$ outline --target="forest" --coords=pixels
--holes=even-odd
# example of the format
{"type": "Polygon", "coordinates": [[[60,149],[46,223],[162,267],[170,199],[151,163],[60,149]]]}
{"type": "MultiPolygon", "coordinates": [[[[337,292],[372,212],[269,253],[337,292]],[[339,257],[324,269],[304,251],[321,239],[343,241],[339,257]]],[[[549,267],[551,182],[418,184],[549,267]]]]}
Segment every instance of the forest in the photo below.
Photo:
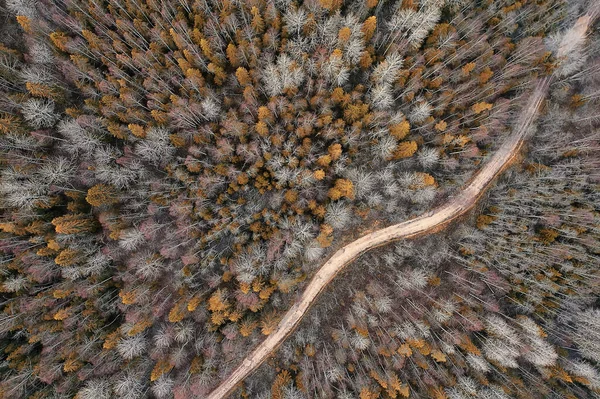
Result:
{"type": "Polygon", "coordinates": [[[589,0],[0,0],[0,399],[185,399],[189,398],[300,399],[509,399],[600,399],[600,73],[600,3],[589,0]],[[472,194],[475,206],[417,236],[389,241],[344,264],[273,351],[250,365],[254,349],[282,329],[321,269],[359,239],[391,226],[435,214],[445,204],[457,202],[506,144],[519,138],[510,160],[498,167],[493,183],[472,194]],[[248,369],[223,396],[214,392],[243,367],[248,369]],[[530,104],[537,92],[542,97],[533,109],[530,104]]]}

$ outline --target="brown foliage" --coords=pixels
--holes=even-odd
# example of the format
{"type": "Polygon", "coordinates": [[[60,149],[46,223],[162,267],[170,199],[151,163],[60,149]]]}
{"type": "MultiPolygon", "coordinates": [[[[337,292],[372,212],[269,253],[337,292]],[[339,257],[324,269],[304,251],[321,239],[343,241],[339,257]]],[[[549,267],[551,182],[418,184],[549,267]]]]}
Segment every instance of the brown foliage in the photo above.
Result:
{"type": "Polygon", "coordinates": [[[477,103],[472,106],[472,111],[477,114],[479,114],[487,110],[491,110],[493,105],[491,103],[481,102],[479,103],[477,103]]]}
{"type": "Polygon", "coordinates": [[[333,188],[330,189],[328,195],[332,200],[337,200],[343,197],[350,199],[354,199],[354,189],[353,184],[350,180],[344,179],[337,179],[333,188]]]}
{"type": "Polygon", "coordinates": [[[109,205],[114,204],[118,202],[118,195],[116,190],[113,186],[104,184],[97,184],[90,188],[87,193],[86,200],[90,205],[95,206],[109,205]]]}
{"type": "MultiPolygon", "coordinates": [[[[377,20],[375,16],[371,16],[364,21],[361,29],[365,37],[366,41],[370,40],[374,33],[376,29],[377,24],[377,20]]],[[[375,5],[372,5],[368,4],[368,7],[372,7],[375,5]]],[[[375,4],[376,6],[376,1],[375,4]]]]}
{"type": "Polygon", "coordinates": [[[393,155],[393,159],[399,159],[411,157],[413,155],[414,155],[418,148],[416,141],[406,141],[399,143],[393,155]]]}
{"type": "Polygon", "coordinates": [[[74,234],[88,232],[92,231],[94,227],[94,222],[86,216],[81,214],[71,214],[63,216],[52,219],[52,223],[55,227],[56,232],[62,234],[74,234]]]}

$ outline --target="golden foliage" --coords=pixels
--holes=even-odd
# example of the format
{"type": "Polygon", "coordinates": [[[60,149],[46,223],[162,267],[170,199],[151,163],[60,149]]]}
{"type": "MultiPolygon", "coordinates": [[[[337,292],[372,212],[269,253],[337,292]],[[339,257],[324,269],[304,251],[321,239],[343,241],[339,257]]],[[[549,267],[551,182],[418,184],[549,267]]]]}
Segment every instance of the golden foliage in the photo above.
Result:
{"type": "Polygon", "coordinates": [[[102,184],[97,184],[90,188],[87,193],[86,200],[90,205],[95,206],[107,205],[114,204],[118,202],[118,196],[116,191],[114,187],[110,185],[102,184]]]}
{"type": "Polygon", "coordinates": [[[133,290],[126,292],[122,290],[119,293],[119,297],[120,297],[123,304],[128,305],[134,304],[136,301],[136,294],[135,290],[133,290]]]}
{"type": "Polygon", "coordinates": [[[28,33],[31,33],[31,21],[28,17],[20,15],[17,15],[16,18],[17,21],[24,31],[28,33]]]}
{"type": "Polygon", "coordinates": [[[128,331],[127,335],[130,336],[134,336],[144,331],[153,325],[153,323],[151,319],[150,318],[146,318],[135,323],[132,328],[128,331]]]}
{"type": "Polygon", "coordinates": [[[428,342],[423,342],[423,345],[419,347],[418,346],[418,350],[422,355],[426,356],[430,355],[431,351],[431,347],[428,342]]]}
{"type": "MultiPolygon", "coordinates": [[[[126,129],[122,126],[118,124],[113,122],[109,122],[107,125],[107,130],[115,137],[123,140],[127,138],[127,129],[126,129]]],[[[110,100],[115,102],[115,99],[110,100]]]]}
{"type": "Polygon", "coordinates": [[[13,223],[0,223],[0,230],[7,233],[11,233],[17,235],[21,235],[25,234],[24,228],[23,230],[18,227],[13,223]],[[17,233],[20,229],[22,232],[21,234],[17,234],[17,233]]]}
{"type": "Polygon", "coordinates": [[[331,156],[329,155],[323,155],[317,159],[317,164],[322,167],[327,167],[331,162],[331,156]]]}
{"type": "Polygon", "coordinates": [[[377,382],[383,389],[387,389],[388,387],[387,381],[375,371],[373,370],[372,369],[369,373],[369,374],[373,379],[377,381],[377,382]]]}
{"type": "Polygon", "coordinates": [[[444,387],[430,387],[428,391],[431,398],[436,399],[448,399],[448,398],[445,392],[444,387]]]}
{"type": "Polygon", "coordinates": [[[185,300],[182,299],[176,303],[170,311],[168,317],[169,322],[174,323],[179,322],[184,319],[187,313],[187,307],[185,303],[185,300]]]}
{"type": "Polygon", "coordinates": [[[414,155],[418,148],[416,141],[404,141],[399,143],[393,155],[393,159],[399,159],[411,157],[413,155],[414,155]]]}
{"type": "Polygon", "coordinates": [[[309,357],[313,357],[315,355],[316,351],[314,345],[310,344],[308,344],[305,346],[304,353],[305,355],[309,357]]]}
{"type": "Polygon", "coordinates": [[[367,337],[369,336],[369,332],[367,327],[366,326],[356,325],[354,327],[356,331],[360,336],[367,337]]]}
{"type": "Polygon", "coordinates": [[[132,134],[137,137],[140,138],[144,138],[146,137],[146,133],[143,127],[144,126],[142,126],[138,124],[129,124],[128,127],[132,134]]]}
{"type": "Polygon", "coordinates": [[[71,292],[70,290],[65,290],[57,289],[52,292],[53,297],[57,299],[62,299],[67,297],[71,292]]]}
{"type": "Polygon", "coordinates": [[[310,201],[309,202],[309,209],[311,210],[312,214],[316,216],[317,218],[322,219],[325,217],[326,211],[325,207],[322,205],[316,205],[316,201],[312,200],[310,201]]]}
{"type": "Polygon", "coordinates": [[[2,115],[0,118],[0,133],[5,134],[11,132],[20,132],[21,128],[19,120],[15,116],[9,115],[2,115]]]}
{"type": "Polygon", "coordinates": [[[265,120],[270,121],[273,119],[273,115],[269,108],[265,106],[260,106],[258,109],[258,118],[261,122],[265,120]]]}
{"type": "Polygon", "coordinates": [[[423,172],[416,172],[416,175],[422,183],[418,186],[420,187],[435,186],[436,184],[434,177],[427,173],[423,172]]]}
{"type": "Polygon", "coordinates": [[[227,318],[227,314],[223,312],[215,312],[211,314],[211,323],[215,326],[219,326],[226,322],[227,318]]]}
{"type": "Polygon", "coordinates": [[[442,352],[436,349],[431,352],[431,357],[438,362],[446,362],[447,358],[445,354],[442,352]]]}
{"type": "Polygon", "coordinates": [[[292,204],[296,202],[298,198],[298,192],[295,190],[287,190],[284,195],[284,198],[287,203],[292,204]]]}
{"type": "Polygon", "coordinates": [[[176,147],[180,148],[184,147],[186,143],[186,139],[182,135],[175,133],[174,134],[170,134],[169,137],[171,144],[176,147]]]}
{"type": "Polygon", "coordinates": [[[469,75],[472,72],[476,65],[474,62],[470,62],[462,67],[462,72],[465,77],[469,75]]]}
{"type": "Polygon", "coordinates": [[[264,287],[264,283],[260,277],[259,278],[255,278],[252,282],[252,290],[255,292],[260,292],[264,287]]]}
{"type": "Polygon", "coordinates": [[[361,399],[375,399],[379,398],[380,395],[378,391],[371,391],[369,387],[363,387],[360,392],[359,397],[361,399]]]}
{"type": "Polygon", "coordinates": [[[239,66],[240,62],[238,51],[237,47],[232,43],[229,43],[226,49],[227,60],[228,59],[231,66],[235,67],[239,66]]]}
{"type": "Polygon", "coordinates": [[[55,218],[51,222],[55,227],[55,232],[62,234],[74,234],[86,232],[89,232],[93,229],[94,225],[93,221],[88,218],[84,215],[80,214],[70,214],[55,218]]]}
{"type": "Polygon", "coordinates": [[[191,375],[198,374],[202,369],[203,361],[202,357],[198,356],[195,356],[192,360],[190,365],[189,372],[191,375]]]}
{"type": "Polygon", "coordinates": [[[103,349],[109,350],[115,348],[120,338],[120,330],[118,329],[107,335],[103,344],[103,349]]]}
{"type": "Polygon", "coordinates": [[[240,324],[239,330],[240,334],[244,337],[246,337],[250,336],[258,325],[259,324],[255,321],[250,319],[244,319],[240,324]]]}
{"type": "Polygon", "coordinates": [[[69,372],[73,372],[79,370],[83,365],[84,364],[79,361],[78,361],[76,356],[77,355],[73,354],[66,359],[64,364],[63,366],[63,370],[68,373],[69,372]]]}
{"type": "Polygon", "coordinates": [[[480,74],[478,78],[480,85],[483,85],[489,81],[494,74],[494,72],[488,67],[486,67],[480,74]]]}
{"type": "Polygon", "coordinates": [[[402,140],[403,139],[407,136],[410,131],[410,123],[406,120],[403,121],[389,126],[389,130],[391,135],[398,140],[402,140]]]}
{"type": "Polygon", "coordinates": [[[59,254],[55,259],[55,263],[60,266],[67,267],[65,266],[70,266],[74,264],[78,261],[78,257],[79,253],[77,250],[73,250],[73,249],[68,248],[63,250],[59,253],[59,254]]]}
{"type": "Polygon", "coordinates": [[[370,52],[364,51],[363,51],[362,55],[359,61],[359,64],[362,69],[366,69],[370,67],[372,65],[373,61],[373,59],[369,53],[370,52]]]}
{"type": "Polygon", "coordinates": [[[267,313],[262,317],[261,322],[261,333],[264,335],[269,335],[274,331],[277,326],[279,319],[278,314],[274,311],[267,313]]]}
{"type": "Polygon", "coordinates": [[[427,87],[432,89],[436,89],[440,88],[443,83],[444,82],[442,77],[439,76],[431,80],[427,86],[427,87]]]}
{"type": "Polygon", "coordinates": [[[339,9],[342,4],[343,0],[319,0],[319,4],[324,8],[330,11],[334,11],[338,9],[339,9]]]}
{"type": "Polygon", "coordinates": [[[26,82],[26,87],[32,96],[39,97],[49,98],[53,99],[57,98],[59,94],[57,90],[47,85],[41,84],[43,83],[38,83],[26,82]]]}
{"type": "Polygon", "coordinates": [[[53,319],[59,321],[61,321],[65,319],[69,316],[69,313],[68,308],[65,308],[60,310],[53,315],[53,319]]]}
{"type": "MultiPolygon", "coordinates": [[[[226,283],[229,282],[233,277],[233,272],[232,274],[229,270],[225,272],[221,278],[224,280],[222,281],[226,283]]],[[[227,264],[227,259],[225,258],[221,258],[221,264],[223,265],[227,264]]]]}
{"type": "Polygon", "coordinates": [[[27,17],[23,15],[17,15],[17,21],[23,30],[28,33],[31,33],[31,20],[27,17]]]}
{"type": "Polygon", "coordinates": [[[368,113],[369,109],[368,104],[364,104],[361,102],[357,102],[359,103],[354,103],[347,106],[347,107],[344,111],[344,118],[348,123],[352,123],[360,121],[368,113]]]}
{"type": "Polygon", "coordinates": [[[328,153],[330,156],[332,160],[338,160],[342,153],[342,148],[340,144],[338,143],[334,143],[328,147],[328,153]]]}
{"type": "Polygon", "coordinates": [[[57,252],[47,247],[44,248],[41,248],[36,251],[36,254],[40,256],[51,256],[55,254],[57,252]]]}
{"type": "Polygon", "coordinates": [[[187,309],[189,312],[193,312],[198,307],[201,302],[201,296],[197,295],[196,295],[189,301],[187,305],[187,309]]]}
{"type": "Polygon", "coordinates": [[[321,247],[326,248],[332,245],[333,239],[332,232],[333,234],[333,229],[330,225],[326,224],[322,224],[324,225],[321,225],[321,229],[320,233],[316,239],[316,240],[320,245],[321,247]]]}
{"type": "Polygon", "coordinates": [[[291,377],[289,371],[283,369],[276,377],[272,385],[271,390],[271,395],[272,399],[283,399],[282,393],[283,395],[282,389],[291,381],[291,377]]]}
{"type": "Polygon", "coordinates": [[[571,99],[570,106],[573,108],[578,108],[584,105],[587,101],[583,95],[579,94],[576,94],[571,97],[571,99]]]}
{"type": "Polygon", "coordinates": [[[402,0],[401,10],[402,9],[411,9],[415,11],[419,9],[418,8],[417,4],[415,4],[415,0],[402,0]]]}
{"type": "Polygon", "coordinates": [[[407,339],[407,342],[412,348],[419,349],[424,347],[426,343],[423,339],[407,339]]]}
{"type": "Polygon", "coordinates": [[[337,200],[343,197],[354,200],[354,188],[353,184],[350,180],[346,179],[337,179],[334,186],[329,190],[328,194],[329,198],[333,200],[337,200]]]}
{"type": "Polygon", "coordinates": [[[233,322],[237,322],[238,321],[242,318],[243,314],[242,312],[238,310],[233,310],[235,311],[230,312],[228,316],[228,319],[233,322]]]}
{"type": "Polygon", "coordinates": [[[408,344],[406,343],[404,343],[400,345],[401,346],[397,349],[397,353],[401,355],[401,356],[408,357],[412,356],[412,350],[408,344]]]}
{"type": "Polygon", "coordinates": [[[539,241],[547,245],[555,241],[555,240],[560,234],[559,232],[553,229],[544,228],[539,231],[539,241]]]}
{"type": "Polygon", "coordinates": [[[25,230],[29,233],[35,235],[43,236],[50,229],[46,228],[47,224],[46,223],[41,221],[42,220],[37,220],[32,222],[25,227],[25,230]]]}
{"type": "Polygon", "coordinates": [[[481,103],[477,103],[472,106],[472,111],[477,114],[479,114],[487,110],[489,110],[488,111],[492,109],[492,104],[484,102],[479,102],[481,103]]]}
{"type": "Polygon", "coordinates": [[[345,26],[341,28],[338,33],[338,39],[341,43],[345,43],[350,39],[351,35],[352,32],[350,28],[346,26],[345,26]]]}
{"type": "Polygon", "coordinates": [[[559,366],[553,366],[551,370],[551,374],[556,378],[566,383],[572,383],[573,381],[572,377],[563,368],[559,366]]]}
{"type": "Polygon", "coordinates": [[[226,72],[219,66],[211,62],[208,66],[208,71],[214,74],[214,78],[215,84],[219,85],[219,86],[223,84],[227,76],[226,72]]]}
{"type": "Polygon", "coordinates": [[[339,87],[336,87],[331,93],[330,97],[333,102],[335,103],[339,103],[343,106],[345,106],[348,101],[350,100],[350,96],[346,93],[344,92],[343,88],[339,87]]]}
{"type": "Polygon", "coordinates": [[[243,67],[238,67],[235,74],[237,79],[239,83],[242,87],[245,86],[252,84],[252,82],[249,74],[247,70],[243,67]]]}
{"type": "Polygon", "coordinates": [[[208,301],[208,307],[209,311],[213,312],[222,311],[226,310],[230,305],[224,297],[225,296],[225,292],[219,289],[212,294],[208,301]]]}
{"type": "Polygon", "coordinates": [[[158,124],[162,125],[166,125],[169,121],[168,114],[164,112],[157,110],[151,110],[150,113],[153,118],[158,124]]]}
{"type": "Polygon", "coordinates": [[[259,293],[259,298],[263,300],[266,300],[270,298],[271,294],[275,291],[276,287],[274,286],[269,286],[261,289],[259,293]]]}
{"type": "Polygon", "coordinates": [[[260,12],[258,8],[254,6],[251,9],[252,18],[251,27],[258,32],[262,32],[263,31],[265,27],[264,20],[260,14],[260,12]]]}
{"type": "Polygon", "coordinates": [[[397,398],[397,393],[401,392],[404,389],[401,382],[395,373],[391,372],[393,373],[389,379],[389,388],[387,388],[387,393],[390,398],[393,399],[397,398]]]}
{"type": "MultiPolygon", "coordinates": [[[[377,23],[377,21],[376,16],[371,16],[365,20],[362,25],[361,29],[364,35],[365,41],[367,41],[371,39],[376,29],[377,23]]],[[[375,4],[377,3],[375,0],[375,4]]]]}
{"type": "Polygon", "coordinates": [[[461,337],[461,342],[459,343],[459,347],[460,347],[467,352],[478,356],[482,354],[481,353],[480,351],[477,347],[471,340],[467,335],[461,337]]]}
{"type": "Polygon", "coordinates": [[[150,380],[153,381],[157,380],[160,376],[169,372],[173,369],[174,366],[167,360],[159,360],[155,365],[151,373],[150,380]]]}
{"type": "Polygon", "coordinates": [[[408,385],[404,384],[402,386],[398,392],[402,396],[406,398],[408,398],[410,395],[410,390],[408,385]]]}
{"type": "Polygon", "coordinates": [[[439,121],[434,127],[437,131],[442,132],[446,130],[447,126],[447,122],[443,121],[439,121]]]}
{"type": "Polygon", "coordinates": [[[246,173],[242,173],[238,175],[236,180],[239,185],[244,185],[248,183],[249,181],[248,175],[246,173]]]}
{"type": "Polygon", "coordinates": [[[258,134],[263,137],[269,136],[268,135],[269,131],[267,125],[264,121],[261,120],[255,124],[255,129],[257,133],[258,134]]]}

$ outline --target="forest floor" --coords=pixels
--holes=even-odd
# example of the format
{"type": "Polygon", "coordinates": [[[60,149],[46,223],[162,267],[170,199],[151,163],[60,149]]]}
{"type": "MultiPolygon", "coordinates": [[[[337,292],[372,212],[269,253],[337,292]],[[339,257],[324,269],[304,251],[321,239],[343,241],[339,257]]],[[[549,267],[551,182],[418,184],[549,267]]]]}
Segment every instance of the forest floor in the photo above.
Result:
{"type": "MultiPolygon", "coordinates": [[[[532,94],[522,112],[511,135],[501,146],[485,165],[466,185],[459,193],[444,204],[416,218],[369,233],[339,249],[316,273],[297,302],[290,308],[280,321],[276,329],[246,357],[238,367],[209,395],[207,399],[222,399],[227,397],[236,387],[243,380],[263,363],[285,340],[293,332],[318,296],[343,269],[365,252],[397,240],[411,238],[437,232],[473,208],[479,199],[492,184],[495,178],[516,160],[530,127],[546,95],[551,80],[550,76],[538,80],[532,94]]],[[[559,51],[559,55],[565,54],[575,38],[583,41],[592,18],[585,16],[580,18],[572,29],[565,36],[565,40],[559,51]]]]}

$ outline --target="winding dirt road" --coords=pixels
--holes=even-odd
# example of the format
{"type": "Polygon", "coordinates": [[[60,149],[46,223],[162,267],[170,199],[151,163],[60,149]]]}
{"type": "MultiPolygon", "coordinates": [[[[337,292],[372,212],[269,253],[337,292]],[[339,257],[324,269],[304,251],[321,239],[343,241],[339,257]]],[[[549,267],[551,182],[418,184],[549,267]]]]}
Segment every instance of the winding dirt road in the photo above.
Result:
{"type": "MultiPolygon", "coordinates": [[[[427,213],[413,219],[368,234],[339,249],[316,273],[298,301],[289,309],[273,332],[247,356],[239,366],[213,391],[209,395],[206,399],[224,399],[235,389],[237,385],[264,362],[296,328],[307,311],[319,295],[345,266],[367,251],[400,239],[412,238],[438,231],[446,226],[455,219],[463,215],[471,209],[497,176],[515,160],[524,141],[528,129],[535,117],[548,89],[551,78],[547,77],[539,80],[511,135],[487,163],[463,189],[445,204],[427,213]]],[[[585,16],[578,20],[574,27],[569,32],[583,39],[593,18],[585,16]]],[[[572,43],[561,43],[558,54],[565,55],[572,43]]],[[[571,41],[574,36],[564,35],[571,41]]]]}

